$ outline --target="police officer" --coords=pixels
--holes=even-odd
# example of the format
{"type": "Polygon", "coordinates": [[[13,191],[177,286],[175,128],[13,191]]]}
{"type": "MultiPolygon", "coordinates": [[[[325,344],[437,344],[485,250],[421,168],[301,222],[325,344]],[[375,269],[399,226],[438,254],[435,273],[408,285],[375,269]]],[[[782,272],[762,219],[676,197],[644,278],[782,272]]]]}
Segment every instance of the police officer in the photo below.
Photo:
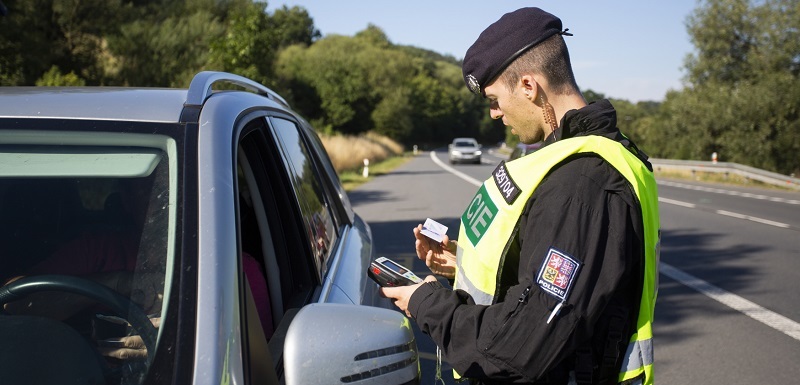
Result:
{"type": "Polygon", "coordinates": [[[485,30],[465,54],[462,70],[467,88],[489,100],[491,118],[500,119],[526,144],[544,140],[545,145],[535,153],[498,166],[478,190],[461,217],[458,240],[437,243],[420,234],[421,226],[414,229],[417,253],[434,273],[454,280],[454,291],[446,288],[430,275],[419,285],[382,289],[383,295],[390,298],[434,340],[459,377],[470,378],[474,383],[585,384],[653,384],[652,320],[656,294],[659,228],[656,184],[646,155],[617,129],[615,108],[606,99],[588,105],[575,82],[564,37],[569,34],[557,17],[538,8],[524,8],[506,14],[485,30]]]}

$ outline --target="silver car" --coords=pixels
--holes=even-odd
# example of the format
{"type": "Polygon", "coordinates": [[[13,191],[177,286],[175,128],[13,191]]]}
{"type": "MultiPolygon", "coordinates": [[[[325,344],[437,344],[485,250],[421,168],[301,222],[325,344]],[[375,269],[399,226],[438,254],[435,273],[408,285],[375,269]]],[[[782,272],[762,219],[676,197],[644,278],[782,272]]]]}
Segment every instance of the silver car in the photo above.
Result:
{"type": "Polygon", "coordinates": [[[468,138],[455,138],[448,146],[449,160],[450,164],[466,162],[480,164],[481,162],[482,151],[481,150],[482,146],[473,138],[468,138]]]}
{"type": "Polygon", "coordinates": [[[420,382],[417,349],[409,320],[389,306],[365,272],[374,255],[370,228],[353,210],[326,153],[313,129],[274,92],[248,79],[227,73],[201,72],[186,89],[82,88],[0,88],[0,293],[0,377],[4,384],[221,384],[314,384],[318,383],[405,384],[420,382]]]}

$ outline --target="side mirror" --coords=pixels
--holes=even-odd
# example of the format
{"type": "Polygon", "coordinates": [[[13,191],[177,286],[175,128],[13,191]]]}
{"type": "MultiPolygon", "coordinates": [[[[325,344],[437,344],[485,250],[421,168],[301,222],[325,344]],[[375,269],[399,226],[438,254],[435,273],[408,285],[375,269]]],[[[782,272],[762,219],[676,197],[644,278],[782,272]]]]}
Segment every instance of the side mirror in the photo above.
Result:
{"type": "Polygon", "coordinates": [[[287,385],[302,385],[348,383],[357,381],[360,385],[373,384],[418,384],[420,380],[419,360],[414,334],[409,320],[399,312],[375,307],[337,304],[311,304],[302,308],[289,326],[284,347],[284,377],[287,385]]]}

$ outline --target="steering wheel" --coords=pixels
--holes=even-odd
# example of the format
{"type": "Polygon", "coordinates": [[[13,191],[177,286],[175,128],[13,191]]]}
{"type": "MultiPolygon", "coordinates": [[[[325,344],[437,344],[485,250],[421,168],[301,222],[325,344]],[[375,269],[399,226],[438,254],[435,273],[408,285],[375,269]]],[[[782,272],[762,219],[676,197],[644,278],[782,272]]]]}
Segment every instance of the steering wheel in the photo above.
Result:
{"type": "Polygon", "coordinates": [[[147,349],[147,363],[151,363],[155,353],[157,330],[141,308],[126,297],[103,285],[87,279],[73,276],[61,275],[41,275],[24,277],[0,288],[0,308],[7,303],[21,299],[30,294],[43,291],[55,291],[68,292],[81,295],[97,301],[108,308],[118,316],[127,320],[133,329],[137,331],[142,339],[147,349]]]}

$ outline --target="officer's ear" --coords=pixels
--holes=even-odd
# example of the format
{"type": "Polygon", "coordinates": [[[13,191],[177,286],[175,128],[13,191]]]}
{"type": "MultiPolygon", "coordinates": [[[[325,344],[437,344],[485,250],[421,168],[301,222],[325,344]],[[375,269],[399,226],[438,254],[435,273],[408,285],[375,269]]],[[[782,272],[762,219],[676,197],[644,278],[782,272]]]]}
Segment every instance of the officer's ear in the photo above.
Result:
{"type": "Polygon", "coordinates": [[[517,86],[519,87],[527,99],[533,101],[537,100],[540,90],[539,84],[536,80],[532,75],[522,75],[517,86]]]}

